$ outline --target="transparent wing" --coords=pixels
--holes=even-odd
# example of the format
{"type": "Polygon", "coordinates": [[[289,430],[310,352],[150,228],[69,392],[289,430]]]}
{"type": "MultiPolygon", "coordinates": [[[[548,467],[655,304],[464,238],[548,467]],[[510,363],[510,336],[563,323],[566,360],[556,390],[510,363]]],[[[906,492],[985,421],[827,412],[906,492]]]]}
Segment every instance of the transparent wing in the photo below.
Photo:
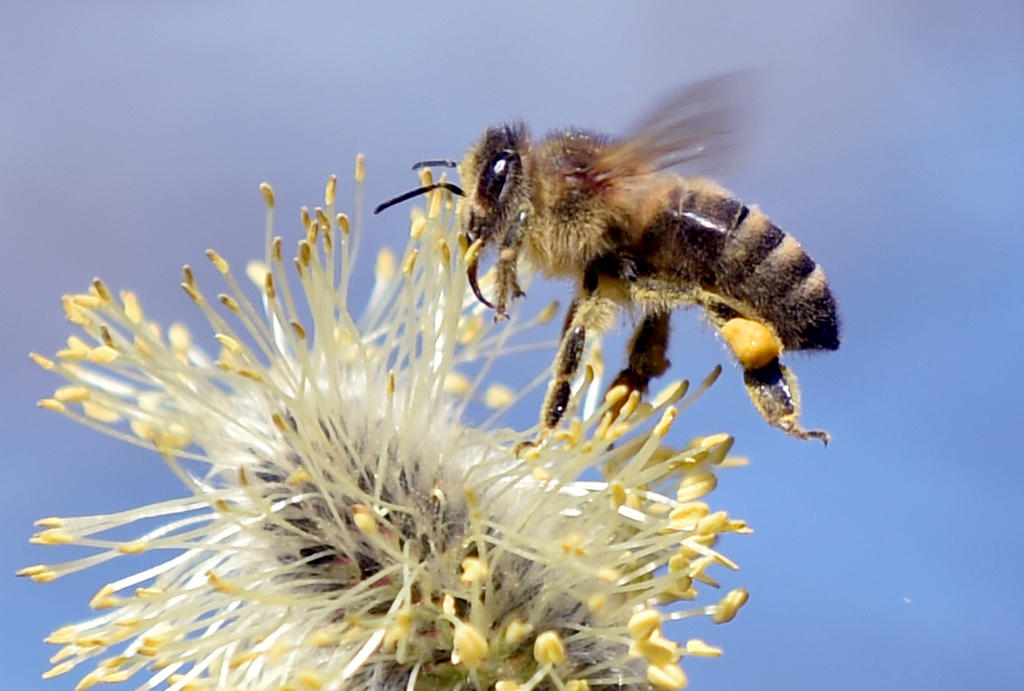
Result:
{"type": "Polygon", "coordinates": [[[642,174],[677,166],[700,158],[702,172],[719,172],[738,150],[739,137],[747,120],[745,104],[755,97],[752,74],[747,71],[721,75],[683,87],[658,104],[632,128],[625,138],[609,145],[595,166],[600,176],[618,177],[642,174]]]}

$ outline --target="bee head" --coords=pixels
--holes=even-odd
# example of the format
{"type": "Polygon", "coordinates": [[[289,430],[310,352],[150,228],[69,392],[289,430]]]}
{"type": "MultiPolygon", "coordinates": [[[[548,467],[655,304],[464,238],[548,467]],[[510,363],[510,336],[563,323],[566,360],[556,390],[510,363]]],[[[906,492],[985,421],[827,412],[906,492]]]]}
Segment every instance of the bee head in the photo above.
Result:
{"type": "Polygon", "coordinates": [[[466,191],[466,201],[461,208],[460,221],[471,242],[481,238],[485,245],[502,240],[513,219],[529,198],[524,169],[524,157],[530,141],[524,124],[515,124],[489,128],[468,152],[459,167],[459,174],[466,191]]]}

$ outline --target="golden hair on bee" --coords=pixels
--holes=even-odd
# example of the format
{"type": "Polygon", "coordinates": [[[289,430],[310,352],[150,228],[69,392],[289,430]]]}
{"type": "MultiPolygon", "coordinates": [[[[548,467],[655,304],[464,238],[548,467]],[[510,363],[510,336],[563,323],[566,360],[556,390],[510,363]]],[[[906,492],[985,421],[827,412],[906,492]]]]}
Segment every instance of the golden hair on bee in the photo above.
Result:
{"type": "Polygon", "coordinates": [[[607,330],[618,312],[626,310],[640,317],[628,347],[627,363],[610,384],[645,393],[650,380],[670,367],[667,355],[671,313],[681,306],[698,305],[729,346],[743,371],[744,385],[756,409],[766,421],[795,438],[829,440],[826,431],[804,429],[799,423],[801,407],[797,378],[779,359],[786,350],[836,350],[840,342],[836,303],[823,271],[792,236],[786,234],[755,206],[748,206],[713,181],[699,177],[682,177],[666,169],[684,163],[709,161],[729,149],[742,95],[742,76],[727,75],[696,83],[672,95],[621,140],[578,128],[559,130],[535,140],[523,122],[489,127],[458,163],[445,159],[420,162],[416,165],[457,166],[462,188],[443,181],[419,188],[381,204],[376,211],[441,186],[463,197],[458,220],[470,240],[496,252],[494,295],[485,297],[477,284],[477,257],[468,266],[470,285],[479,299],[503,319],[510,301],[523,295],[516,276],[519,260],[528,261],[547,277],[571,280],[574,287],[541,413],[541,441],[565,416],[573,380],[578,373],[587,341],[607,330]]]}

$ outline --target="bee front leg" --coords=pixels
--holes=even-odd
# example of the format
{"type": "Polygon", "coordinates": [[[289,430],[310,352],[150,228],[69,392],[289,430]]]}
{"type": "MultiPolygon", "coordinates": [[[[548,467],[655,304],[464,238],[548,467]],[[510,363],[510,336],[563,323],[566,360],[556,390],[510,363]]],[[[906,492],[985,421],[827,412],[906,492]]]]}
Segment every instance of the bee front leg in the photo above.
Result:
{"type": "Polygon", "coordinates": [[[527,210],[519,211],[501,243],[496,268],[496,281],[495,320],[507,319],[507,305],[510,298],[516,298],[525,296],[524,292],[519,285],[517,279],[517,268],[518,252],[523,242],[525,235],[525,222],[527,218],[527,210]]]}
{"type": "Polygon", "coordinates": [[[528,447],[539,445],[559,423],[567,412],[571,394],[571,383],[578,373],[585,352],[586,340],[605,331],[612,319],[616,309],[616,303],[596,293],[588,293],[574,298],[566,316],[557,352],[552,367],[552,375],[541,411],[540,420],[541,431],[535,441],[521,444],[517,447],[517,453],[528,447]]]}
{"type": "MultiPolygon", "coordinates": [[[[635,330],[630,342],[627,367],[620,371],[608,387],[608,391],[620,385],[627,387],[627,394],[636,391],[642,394],[646,393],[650,379],[664,373],[670,365],[666,357],[670,328],[668,311],[647,316],[635,330]]],[[[628,398],[624,397],[610,409],[613,415],[617,414],[628,398]]]]}

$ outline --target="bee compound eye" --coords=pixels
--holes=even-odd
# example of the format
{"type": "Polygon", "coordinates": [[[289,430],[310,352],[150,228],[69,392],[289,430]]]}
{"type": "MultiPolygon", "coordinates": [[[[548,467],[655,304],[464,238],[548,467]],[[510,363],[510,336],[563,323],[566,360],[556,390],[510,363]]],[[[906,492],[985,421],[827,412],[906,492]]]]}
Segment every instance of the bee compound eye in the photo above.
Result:
{"type": "Polygon", "coordinates": [[[499,203],[506,193],[511,171],[519,156],[509,152],[500,152],[493,157],[483,171],[479,187],[481,196],[493,206],[499,203]]]}

